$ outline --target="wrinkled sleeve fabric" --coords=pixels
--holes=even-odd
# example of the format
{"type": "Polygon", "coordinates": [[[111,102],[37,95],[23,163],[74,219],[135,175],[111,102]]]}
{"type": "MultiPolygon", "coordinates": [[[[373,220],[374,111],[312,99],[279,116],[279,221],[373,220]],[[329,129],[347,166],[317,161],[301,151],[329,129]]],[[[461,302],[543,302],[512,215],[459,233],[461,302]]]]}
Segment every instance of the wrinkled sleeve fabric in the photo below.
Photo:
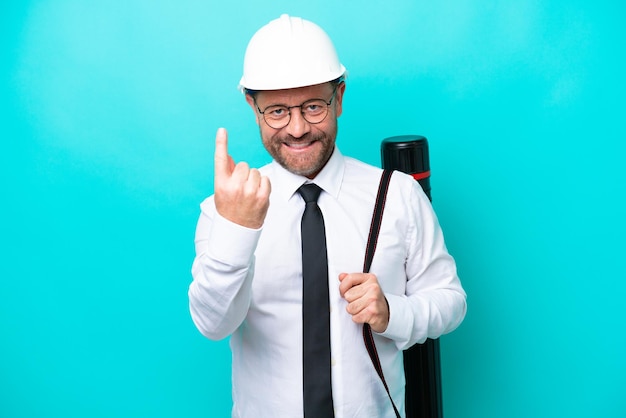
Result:
{"type": "Polygon", "coordinates": [[[249,229],[231,222],[219,215],[215,208],[213,197],[209,197],[200,205],[201,213],[197,224],[195,240],[195,249],[196,253],[192,267],[193,280],[188,290],[190,312],[193,322],[201,333],[208,338],[214,340],[222,339],[233,333],[245,319],[250,303],[255,260],[254,254],[262,229],[249,229]]]}
{"type": "Polygon", "coordinates": [[[406,349],[416,343],[422,343],[428,338],[437,338],[454,330],[464,319],[466,312],[466,294],[458,277],[455,260],[448,252],[439,222],[430,202],[417,182],[412,179],[403,178],[399,185],[406,216],[405,246],[406,250],[405,269],[406,281],[404,294],[390,293],[386,294],[390,310],[390,320],[387,328],[381,335],[393,340],[399,349],[406,349]]]}

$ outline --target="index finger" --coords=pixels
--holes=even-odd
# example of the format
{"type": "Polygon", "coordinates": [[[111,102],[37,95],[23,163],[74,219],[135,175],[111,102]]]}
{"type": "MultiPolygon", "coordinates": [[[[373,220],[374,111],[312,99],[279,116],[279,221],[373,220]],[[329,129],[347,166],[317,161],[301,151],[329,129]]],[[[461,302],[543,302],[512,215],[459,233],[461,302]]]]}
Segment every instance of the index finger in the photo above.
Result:
{"type": "Polygon", "coordinates": [[[352,288],[359,285],[364,281],[362,275],[363,274],[353,273],[354,274],[341,273],[339,276],[340,284],[339,288],[341,297],[344,297],[346,292],[352,288]]]}
{"type": "Polygon", "coordinates": [[[216,134],[214,159],[215,158],[214,168],[216,177],[225,176],[230,175],[231,158],[228,154],[228,139],[227,132],[225,128],[219,128],[216,134]]]}

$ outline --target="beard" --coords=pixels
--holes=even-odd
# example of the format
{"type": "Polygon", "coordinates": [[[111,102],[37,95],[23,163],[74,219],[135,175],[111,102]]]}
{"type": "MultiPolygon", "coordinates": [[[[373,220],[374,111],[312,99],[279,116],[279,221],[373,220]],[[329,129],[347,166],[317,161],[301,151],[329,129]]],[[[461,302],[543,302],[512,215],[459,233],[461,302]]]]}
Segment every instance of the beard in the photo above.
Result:
{"type": "Polygon", "coordinates": [[[263,137],[263,145],[276,162],[291,173],[307,177],[312,178],[320,172],[331,157],[334,150],[337,131],[336,123],[333,128],[327,131],[320,131],[310,132],[299,138],[295,138],[289,134],[277,135],[267,138],[263,137]]]}

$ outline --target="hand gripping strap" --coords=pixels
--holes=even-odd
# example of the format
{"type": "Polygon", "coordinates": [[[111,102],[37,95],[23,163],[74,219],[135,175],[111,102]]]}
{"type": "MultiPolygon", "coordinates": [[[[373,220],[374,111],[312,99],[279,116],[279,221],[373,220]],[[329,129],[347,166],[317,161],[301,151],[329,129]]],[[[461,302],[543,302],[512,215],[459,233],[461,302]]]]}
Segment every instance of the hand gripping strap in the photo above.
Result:
{"type": "MultiPolygon", "coordinates": [[[[368,238],[366,249],[363,271],[365,273],[369,272],[375,251],[380,230],[385,203],[390,179],[393,172],[392,170],[384,170],[380,182],[368,238]]],[[[378,355],[370,325],[366,323],[363,327],[363,339],[371,360],[387,392],[395,412],[397,418],[401,417],[395,404],[392,398],[387,384],[385,380],[381,364],[378,355]]]]}

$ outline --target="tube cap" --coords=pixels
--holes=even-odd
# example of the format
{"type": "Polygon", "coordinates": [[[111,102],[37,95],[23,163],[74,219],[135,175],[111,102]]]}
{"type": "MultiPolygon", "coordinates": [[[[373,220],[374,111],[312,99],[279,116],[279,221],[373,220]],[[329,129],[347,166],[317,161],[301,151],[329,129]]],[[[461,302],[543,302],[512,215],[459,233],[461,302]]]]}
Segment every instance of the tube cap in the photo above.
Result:
{"type": "Polygon", "coordinates": [[[412,175],[418,181],[429,198],[430,198],[430,170],[428,140],[423,136],[417,135],[403,135],[385,138],[381,144],[381,154],[382,168],[396,170],[412,175]]]}
{"type": "Polygon", "coordinates": [[[386,138],[382,141],[381,148],[381,155],[383,168],[395,169],[410,174],[418,174],[430,171],[428,142],[425,137],[417,135],[404,135],[386,138]]]}

